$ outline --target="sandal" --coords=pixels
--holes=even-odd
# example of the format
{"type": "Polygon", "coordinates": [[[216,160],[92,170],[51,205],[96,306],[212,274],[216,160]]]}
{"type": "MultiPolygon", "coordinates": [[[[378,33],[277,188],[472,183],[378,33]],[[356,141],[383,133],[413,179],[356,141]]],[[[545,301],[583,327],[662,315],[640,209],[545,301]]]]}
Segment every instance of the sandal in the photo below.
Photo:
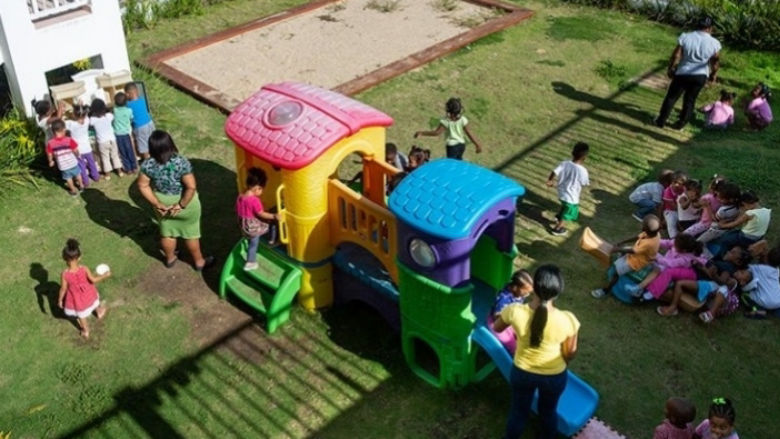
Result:
{"type": "Polygon", "coordinates": [[[670,317],[678,315],[679,312],[677,308],[673,309],[675,310],[670,312],[665,311],[666,307],[662,306],[658,306],[655,311],[660,315],[666,317],[670,317]]]}
{"type": "Polygon", "coordinates": [[[173,267],[178,260],[178,257],[174,257],[174,259],[167,261],[164,262],[165,267],[169,269],[173,267]]]}
{"type": "Polygon", "coordinates": [[[701,321],[706,324],[710,323],[715,319],[713,315],[710,311],[706,311],[705,312],[701,312],[698,316],[701,321]]]}
{"type": "Polygon", "coordinates": [[[208,256],[204,258],[204,261],[203,265],[194,267],[195,271],[201,272],[202,271],[207,268],[208,268],[214,264],[216,260],[214,256],[208,256]]]}

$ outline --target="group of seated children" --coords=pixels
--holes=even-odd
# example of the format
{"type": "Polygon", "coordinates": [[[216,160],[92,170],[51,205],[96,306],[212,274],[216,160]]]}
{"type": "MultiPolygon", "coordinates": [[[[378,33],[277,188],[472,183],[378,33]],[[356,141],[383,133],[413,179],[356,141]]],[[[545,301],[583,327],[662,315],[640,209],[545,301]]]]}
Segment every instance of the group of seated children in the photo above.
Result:
{"type": "Polygon", "coordinates": [[[90,105],[74,105],[69,118],[63,120],[64,108],[61,102],[55,107],[47,100],[34,102],[34,106],[37,116],[37,122],[46,135],[46,152],[49,159],[49,166],[59,169],[71,195],[75,196],[81,190],[89,185],[90,180],[97,182],[102,178],[110,181],[110,173],[115,170],[120,177],[137,172],[138,166],[138,159],[133,146],[133,138],[140,158],[148,158],[148,137],[154,129],[154,125],[148,112],[145,99],[139,96],[138,88],[133,82],[125,85],[125,92],[119,92],[114,97],[114,108],[112,113],[102,99],[94,99],[90,105]],[[90,131],[94,132],[99,161],[95,159],[93,148],[90,139],[90,131]]]}
{"type": "Polygon", "coordinates": [[[637,239],[633,237],[617,244],[612,251],[622,255],[610,266],[610,282],[603,288],[592,291],[593,297],[600,298],[609,293],[623,274],[642,281],[626,290],[639,300],[665,300],[670,304],[656,308],[659,315],[670,316],[678,314],[677,307],[683,294],[691,294],[698,303],[709,302],[709,307],[698,315],[705,324],[713,321],[717,316],[730,314],[736,310],[740,303],[748,307],[746,316],[759,318],[766,315],[766,311],[780,308],[780,271],[780,247],[771,250],[764,239],[769,226],[771,210],[762,206],[756,194],[749,190],[743,191],[736,184],[718,176],[713,177],[706,194],[702,194],[702,186],[698,181],[689,179],[684,173],[665,170],[660,174],[658,181],[641,185],[628,197],[637,208],[632,217],[642,221],[642,230],[637,239]],[[635,240],[633,248],[620,247],[635,240]],[[670,239],[661,239],[662,228],[670,239]]]}
{"type": "Polygon", "coordinates": [[[672,397],[665,402],[665,420],[654,429],[653,439],[739,439],[735,426],[736,412],[729,398],[718,397],[713,399],[710,405],[707,418],[703,420],[695,428],[693,423],[696,418],[696,407],[689,399],[677,397],[672,397]]]}
{"type": "MultiPolygon", "coordinates": [[[[768,86],[763,83],[758,83],[751,91],[751,95],[745,106],[745,115],[747,119],[749,129],[754,130],[762,130],[769,126],[773,119],[773,115],[769,103],[769,99],[771,96],[771,91],[768,86]]],[[[706,128],[724,130],[734,123],[734,116],[733,103],[737,95],[724,89],[721,93],[720,99],[701,108],[700,111],[704,113],[706,118],[705,123],[706,128]]]]}

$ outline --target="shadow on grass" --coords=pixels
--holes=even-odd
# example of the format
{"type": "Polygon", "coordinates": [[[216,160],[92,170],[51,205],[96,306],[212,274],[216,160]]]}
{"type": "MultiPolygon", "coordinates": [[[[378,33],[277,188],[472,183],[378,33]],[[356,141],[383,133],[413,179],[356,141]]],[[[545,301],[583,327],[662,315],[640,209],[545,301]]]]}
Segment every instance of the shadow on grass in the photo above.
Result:
{"type": "Polygon", "coordinates": [[[36,299],[41,313],[46,314],[47,312],[46,308],[48,305],[49,314],[56,319],[67,319],[75,328],[80,329],[75,319],[68,318],[63,311],[58,305],[58,300],[60,285],[56,282],[49,280],[49,272],[39,263],[31,263],[29,273],[30,277],[38,283],[34,288],[36,295],[36,299]]]}

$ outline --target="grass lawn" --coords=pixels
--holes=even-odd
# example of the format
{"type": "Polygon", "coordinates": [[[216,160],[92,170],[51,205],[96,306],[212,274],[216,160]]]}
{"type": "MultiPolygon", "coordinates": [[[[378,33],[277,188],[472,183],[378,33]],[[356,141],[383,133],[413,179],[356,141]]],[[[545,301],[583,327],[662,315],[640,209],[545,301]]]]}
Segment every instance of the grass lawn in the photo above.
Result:
{"type": "MultiPolygon", "coordinates": [[[[398,337],[374,313],[358,307],[335,308],[312,316],[296,308],[291,322],[270,338],[241,309],[219,300],[215,292],[218,269],[201,278],[182,263],[167,271],[157,260],[156,227],[128,178],[97,184],[80,199],[69,198],[54,177],[40,178],[38,190],[21,189],[0,198],[0,243],[7,262],[0,266],[2,360],[0,366],[0,428],[14,437],[364,437],[499,437],[509,402],[509,389],[498,374],[459,392],[437,391],[412,375],[403,360],[398,337]],[[51,314],[63,264],[59,255],[67,237],[79,237],[87,266],[109,262],[114,276],[98,287],[111,308],[105,322],[94,323],[92,340],[83,342],[72,324],[51,314]]],[[[358,98],[392,115],[396,122],[387,136],[405,150],[412,144],[412,134],[440,115],[447,97],[461,96],[474,130],[488,150],[477,157],[470,149],[466,157],[518,180],[530,190],[518,219],[519,264],[529,268],[550,260],[562,266],[568,286],[559,307],[574,311],[581,321],[580,354],[570,367],[602,393],[598,416],[629,437],[647,437],[662,418],[665,398],[679,394],[694,399],[702,419],[713,396],[730,396],[736,404],[739,433],[748,438],[773,438],[780,402],[772,389],[780,379],[776,356],[780,348],[778,319],[761,322],[731,316],[704,328],[693,315],[659,318],[651,306],[627,307],[612,299],[596,301],[587,293],[604,281],[601,268],[578,249],[579,228],[588,225],[607,238],[621,239],[639,231],[626,198],[632,187],[666,167],[684,170],[706,181],[717,171],[758,192],[767,207],[780,206],[776,164],[780,159],[780,124],[760,134],[743,132],[741,120],[729,133],[711,133],[694,126],[680,132],[656,129],[645,124],[663,100],[663,91],[630,85],[629,79],[662,70],[679,30],[618,13],[542,2],[522,2],[538,12],[532,19],[363,93],[358,98]],[[544,229],[557,206],[556,193],[543,185],[547,175],[579,139],[592,144],[587,165],[593,185],[583,199],[581,224],[567,237],[551,237],[544,229]]],[[[185,156],[192,158],[203,205],[204,248],[222,258],[239,237],[232,208],[235,191],[233,151],[222,129],[225,116],[139,69],[133,75],[147,84],[157,126],[171,132],[185,156]]],[[[133,32],[128,39],[133,60],[189,39],[300,4],[303,0],[235,0],[208,7],[205,15],[165,21],[153,30],[133,32]]],[[[780,87],[778,54],[724,50],[722,76],[724,85],[744,95],[759,79],[780,87]]],[[[713,100],[721,87],[706,88],[700,103],[713,100]]],[[[442,157],[441,140],[420,141],[442,157]]],[[[780,230],[776,219],[769,234],[775,240],[780,230]]]]}

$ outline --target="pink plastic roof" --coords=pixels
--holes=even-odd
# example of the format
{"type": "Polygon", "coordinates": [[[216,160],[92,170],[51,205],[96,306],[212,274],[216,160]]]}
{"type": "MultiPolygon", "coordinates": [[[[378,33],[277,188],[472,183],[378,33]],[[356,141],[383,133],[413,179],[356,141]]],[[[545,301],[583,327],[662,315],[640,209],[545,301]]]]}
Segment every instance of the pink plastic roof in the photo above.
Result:
{"type": "Polygon", "coordinates": [[[370,126],[390,126],[393,122],[391,117],[367,105],[332,91],[300,83],[287,82],[279,84],[269,84],[240,104],[228,117],[225,128],[228,137],[240,147],[277,167],[285,169],[298,169],[314,161],[330,147],[342,139],[354,134],[361,129],[370,126]],[[299,115],[289,109],[302,109],[299,115]],[[280,117],[275,121],[275,115],[280,117]]]}

